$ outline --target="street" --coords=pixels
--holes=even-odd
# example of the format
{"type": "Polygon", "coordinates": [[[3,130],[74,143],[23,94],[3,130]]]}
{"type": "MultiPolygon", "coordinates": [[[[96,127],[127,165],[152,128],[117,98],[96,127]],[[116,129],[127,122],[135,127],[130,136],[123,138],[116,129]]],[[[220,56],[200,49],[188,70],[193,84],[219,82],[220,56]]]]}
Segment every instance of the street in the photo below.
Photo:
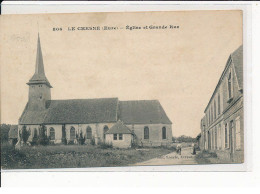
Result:
{"type": "Polygon", "coordinates": [[[140,166],[149,165],[173,165],[180,164],[178,165],[193,164],[198,164],[195,159],[195,155],[191,155],[192,149],[191,147],[185,147],[187,148],[182,148],[182,152],[181,155],[180,155],[175,152],[173,152],[171,153],[158,158],[154,158],[150,160],[139,163],[134,164],[137,165],[142,165],[140,166]]]}

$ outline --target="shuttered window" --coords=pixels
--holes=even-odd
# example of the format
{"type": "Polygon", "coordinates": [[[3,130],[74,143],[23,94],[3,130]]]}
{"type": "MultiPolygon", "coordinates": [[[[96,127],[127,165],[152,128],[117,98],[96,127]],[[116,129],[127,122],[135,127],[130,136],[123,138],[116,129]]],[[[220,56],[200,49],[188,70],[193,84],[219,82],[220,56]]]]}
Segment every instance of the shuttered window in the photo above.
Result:
{"type": "Polygon", "coordinates": [[[235,125],[236,135],[236,150],[242,149],[241,148],[241,137],[240,122],[240,117],[237,117],[236,120],[235,124],[236,126],[235,125]]]}

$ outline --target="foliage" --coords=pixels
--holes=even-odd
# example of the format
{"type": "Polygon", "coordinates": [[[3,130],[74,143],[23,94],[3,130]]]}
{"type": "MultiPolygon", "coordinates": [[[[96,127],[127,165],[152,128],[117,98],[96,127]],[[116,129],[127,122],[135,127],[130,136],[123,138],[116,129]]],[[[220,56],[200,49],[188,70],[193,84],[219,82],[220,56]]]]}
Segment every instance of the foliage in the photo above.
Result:
{"type": "Polygon", "coordinates": [[[93,145],[95,145],[95,138],[92,137],[91,140],[90,144],[93,145]]]}
{"type": "Polygon", "coordinates": [[[41,126],[39,129],[39,134],[37,142],[38,145],[48,145],[50,142],[50,137],[47,136],[47,130],[45,126],[41,126]]]}
{"type": "Polygon", "coordinates": [[[0,125],[1,135],[1,142],[4,142],[8,141],[8,135],[11,125],[9,124],[2,124],[0,125]]]}
{"type": "Polygon", "coordinates": [[[81,130],[78,140],[79,144],[82,145],[85,143],[85,135],[84,138],[81,130]]]}
{"type": "Polygon", "coordinates": [[[176,140],[179,142],[197,142],[196,138],[193,138],[189,136],[182,135],[182,136],[175,138],[177,137],[173,137],[173,138],[175,141],[173,142],[176,142],[176,140]]]}
{"type": "Polygon", "coordinates": [[[112,143],[101,142],[100,141],[99,146],[101,149],[105,149],[112,148],[112,146],[113,148],[112,143]]]}
{"type": "Polygon", "coordinates": [[[30,135],[30,131],[26,129],[26,126],[23,126],[22,128],[21,137],[23,142],[26,143],[27,142],[30,135]]]}
{"type": "Polygon", "coordinates": [[[124,166],[131,165],[154,158],[162,156],[172,152],[171,150],[158,148],[140,149],[115,149],[111,148],[103,149],[98,146],[84,145],[62,145],[34,146],[32,147],[28,146],[24,146],[19,150],[15,150],[12,146],[7,143],[6,145],[2,147],[2,155],[1,160],[3,169],[29,169],[52,168],[68,168],[101,167],[124,166]]]}

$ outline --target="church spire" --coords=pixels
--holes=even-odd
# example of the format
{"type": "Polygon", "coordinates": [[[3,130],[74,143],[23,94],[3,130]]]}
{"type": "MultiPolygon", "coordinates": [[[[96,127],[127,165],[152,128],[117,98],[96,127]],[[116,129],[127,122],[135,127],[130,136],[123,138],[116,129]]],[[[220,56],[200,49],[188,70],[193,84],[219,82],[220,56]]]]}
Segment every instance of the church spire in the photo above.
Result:
{"type": "Polygon", "coordinates": [[[34,74],[27,84],[29,85],[32,84],[40,84],[40,83],[48,85],[51,89],[52,87],[49,82],[45,75],[43,60],[41,46],[40,41],[40,37],[38,32],[37,50],[36,55],[35,74],[34,72],[34,74]]]}

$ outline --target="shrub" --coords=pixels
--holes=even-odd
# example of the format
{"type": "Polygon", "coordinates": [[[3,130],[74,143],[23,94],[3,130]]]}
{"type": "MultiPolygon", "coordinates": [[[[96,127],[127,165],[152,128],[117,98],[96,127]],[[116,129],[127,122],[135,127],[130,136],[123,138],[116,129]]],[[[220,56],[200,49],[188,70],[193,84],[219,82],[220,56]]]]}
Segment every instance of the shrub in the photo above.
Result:
{"type": "Polygon", "coordinates": [[[37,142],[38,145],[48,145],[50,142],[50,137],[47,137],[46,131],[46,127],[45,126],[41,126],[43,127],[40,127],[39,132],[39,134],[37,142]]]}
{"type": "Polygon", "coordinates": [[[91,145],[95,145],[95,138],[91,138],[91,142],[90,143],[91,145]]]}
{"type": "Polygon", "coordinates": [[[7,124],[1,124],[0,126],[1,138],[1,142],[7,142],[8,140],[8,135],[11,125],[7,124]]]}
{"type": "Polygon", "coordinates": [[[78,141],[80,145],[83,145],[85,142],[85,135],[84,138],[82,132],[80,132],[79,139],[79,141],[78,141]]]}
{"type": "Polygon", "coordinates": [[[99,145],[99,147],[103,149],[112,148],[112,146],[113,148],[112,143],[110,143],[100,142],[99,145]]]}
{"type": "Polygon", "coordinates": [[[26,143],[27,142],[30,135],[30,132],[26,130],[26,126],[23,126],[22,130],[22,134],[21,134],[23,142],[26,143]]]}
{"type": "Polygon", "coordinates": [[[67,145],[74,145],[74,141],[73,140],[69,140],[67,143],[67,145]]]}

